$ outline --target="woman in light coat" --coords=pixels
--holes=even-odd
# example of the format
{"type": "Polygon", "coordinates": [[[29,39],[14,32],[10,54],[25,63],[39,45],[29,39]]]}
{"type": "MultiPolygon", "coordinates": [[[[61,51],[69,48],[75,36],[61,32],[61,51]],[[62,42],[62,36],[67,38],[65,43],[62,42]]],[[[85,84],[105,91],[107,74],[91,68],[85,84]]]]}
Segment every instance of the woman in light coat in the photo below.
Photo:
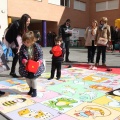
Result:
{"type": "Polygon", "coordinates": [[[107,42],[109,41],[111,41],[111,36],[110,27],[107,23],[108,19],[106,17],[102,17],[100,21],[100,24],[97,31],[95,41],[97,45],[97,49],[96,64],[94,65],[98,66],[99,64],[101,52],[102,54],[102,65],[105,66],[106,66],[105,62],[106,64],[106,53],[107,42]],[[106,44],[104,45],[103,45],[99,43],[98,43],[101,38],[104,39],[102,40],[106,42],[106,44]]]}
{"type": "Polygon", "coordinates": [[[87,27],[86,31],[85,32],[85,36],[84,37],[86,41],[85,44],[86,48],[87,46],[88,52],[88,63],[94,63],[94,58],[96,49],[95,42],[94,43],[97,29],[97,26],[98,24],[96,20],[93,20],[90,27],[87,27]]]}

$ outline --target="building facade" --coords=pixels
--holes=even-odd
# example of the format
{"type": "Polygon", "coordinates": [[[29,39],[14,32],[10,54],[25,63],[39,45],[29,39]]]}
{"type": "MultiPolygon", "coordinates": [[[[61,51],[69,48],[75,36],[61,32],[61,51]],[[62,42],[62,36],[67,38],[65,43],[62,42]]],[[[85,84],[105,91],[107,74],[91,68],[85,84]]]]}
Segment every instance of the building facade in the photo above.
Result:
{"type": "MultiPolygon", "coordinates": [[[[71,25],[73,28],[77,28],[79,31],[79,38],[83,41],[84,32],[86,27],[89,26],[92,20],[92,19],[96,19],[98,22],[100,18],[104,16],[108,18],[108,24],[113,25],[114,25],[114,21],[120,17],[120,0],[0,0],[0,10],[2,9],[1,5],[4,4],[5,10],[7,10],[5,14],[3,15],[5,16],[1,23],[2,25],[4,21],[4,28],[6,28],[8,24],[9,23],[21,17],[23,15],[22,14],[26,13],[30,15],[32,19],[30,26],[30,29],[33,30],[39,30],[44,37],[43,36],[43,41],[46,41],[46,37],[45,35],[49,32],[47,31],[52,31],[56,33],[57,35],[59,26],[65,22],[67,18],[71,19],[71,25]],[[7,21],[8,19],[8,23],[7,21]]],[[[0,34],[3,34],[3,27],[2,30],[0,34]]],[[[4,13],[0,13],[0,19],[2,14],[4,13]]],[[[81,44],[84,44],[84,42],[81,42],[81,44]]],[[[45,45],[42,46],[46,46],[46,42],[45,45]]]]}

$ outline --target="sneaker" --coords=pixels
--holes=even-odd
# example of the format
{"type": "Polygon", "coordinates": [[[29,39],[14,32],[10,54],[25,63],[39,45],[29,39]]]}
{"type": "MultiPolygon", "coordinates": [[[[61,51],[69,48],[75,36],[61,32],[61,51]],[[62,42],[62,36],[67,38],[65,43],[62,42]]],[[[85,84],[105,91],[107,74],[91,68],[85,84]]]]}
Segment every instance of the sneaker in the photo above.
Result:
{"type": "Polygon", "coordinates": [[[102,63],[102,66],[106,66],[106,64],[104,63],[102,63]]]}
{"type": "Polygon", "coordinates": [[[10,73],[10,75],[14,78],[18,78],[18,76],[14,73],[10,73]]]}
{"type": "Polygon", "coordinates": [[[69,60],[65,60],[65,62],[72,62],[69,60]]]}
{"type": "Polygon", "coordinates": [[[5,93],[6,92],[0,91],[0,96],[4,95],[5,93]]]}
{"type": "Polygon", "coordinates": [[[99,66],[99,63],[95,63],[95,66],[99,66]]]}
{"type": "Polygon", "coordinates": [[[68,68],[71,68],[72,66],[73,65],[68,65],[67,69],[68,68]]]}
{"type": "Polygon", "coordinates": [[[60,77],[57,77],[56,80],[60,80],[60,77]]]}
{"type": "Polygon", "coordinates": [[[48,80],[52,80],[54,78],[49,77],[51,78],[48,78],[48,80]]]}

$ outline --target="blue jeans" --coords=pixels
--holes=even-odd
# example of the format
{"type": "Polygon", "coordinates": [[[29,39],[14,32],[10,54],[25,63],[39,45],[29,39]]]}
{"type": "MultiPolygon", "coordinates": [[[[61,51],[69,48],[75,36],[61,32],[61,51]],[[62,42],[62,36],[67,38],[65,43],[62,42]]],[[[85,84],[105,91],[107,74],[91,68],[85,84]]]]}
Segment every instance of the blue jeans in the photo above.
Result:
{"type": "Polygon", "coordinates": [[[68,61],[69,59],[69,54],[70,52],[69,51],[70,41],[63,41],[63,49],[64,47],[66,52],[65,61],[68,61]]]}
{"type": "Polygon", "coordinates": [[[8,47],[6,51],[6,56],[5,54],[6,60],[9,60],[9,56],[10,48],[8,47]]]}

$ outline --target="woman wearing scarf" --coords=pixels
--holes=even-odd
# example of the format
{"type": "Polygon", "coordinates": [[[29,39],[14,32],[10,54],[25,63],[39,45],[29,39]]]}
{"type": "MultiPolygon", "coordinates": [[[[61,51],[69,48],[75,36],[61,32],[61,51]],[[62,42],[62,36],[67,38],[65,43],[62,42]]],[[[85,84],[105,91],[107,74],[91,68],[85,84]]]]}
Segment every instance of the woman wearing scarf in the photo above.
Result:
{"type": "Polygon", "coordinates": [[[107,17],[102,17],[100,21],[100,26],[99,24],[98,29],[96,35],[95,42],[97,45],[97,49],[96,64],[94,65],[98,66],[99,64],[100,58],[101,52],[102,54],[102,65],[105,66],[106,66],[106,52],[107,42],[110,41],[111,41],[111,36],[110,27],[107,23],[108,20],[107,17]]]}

